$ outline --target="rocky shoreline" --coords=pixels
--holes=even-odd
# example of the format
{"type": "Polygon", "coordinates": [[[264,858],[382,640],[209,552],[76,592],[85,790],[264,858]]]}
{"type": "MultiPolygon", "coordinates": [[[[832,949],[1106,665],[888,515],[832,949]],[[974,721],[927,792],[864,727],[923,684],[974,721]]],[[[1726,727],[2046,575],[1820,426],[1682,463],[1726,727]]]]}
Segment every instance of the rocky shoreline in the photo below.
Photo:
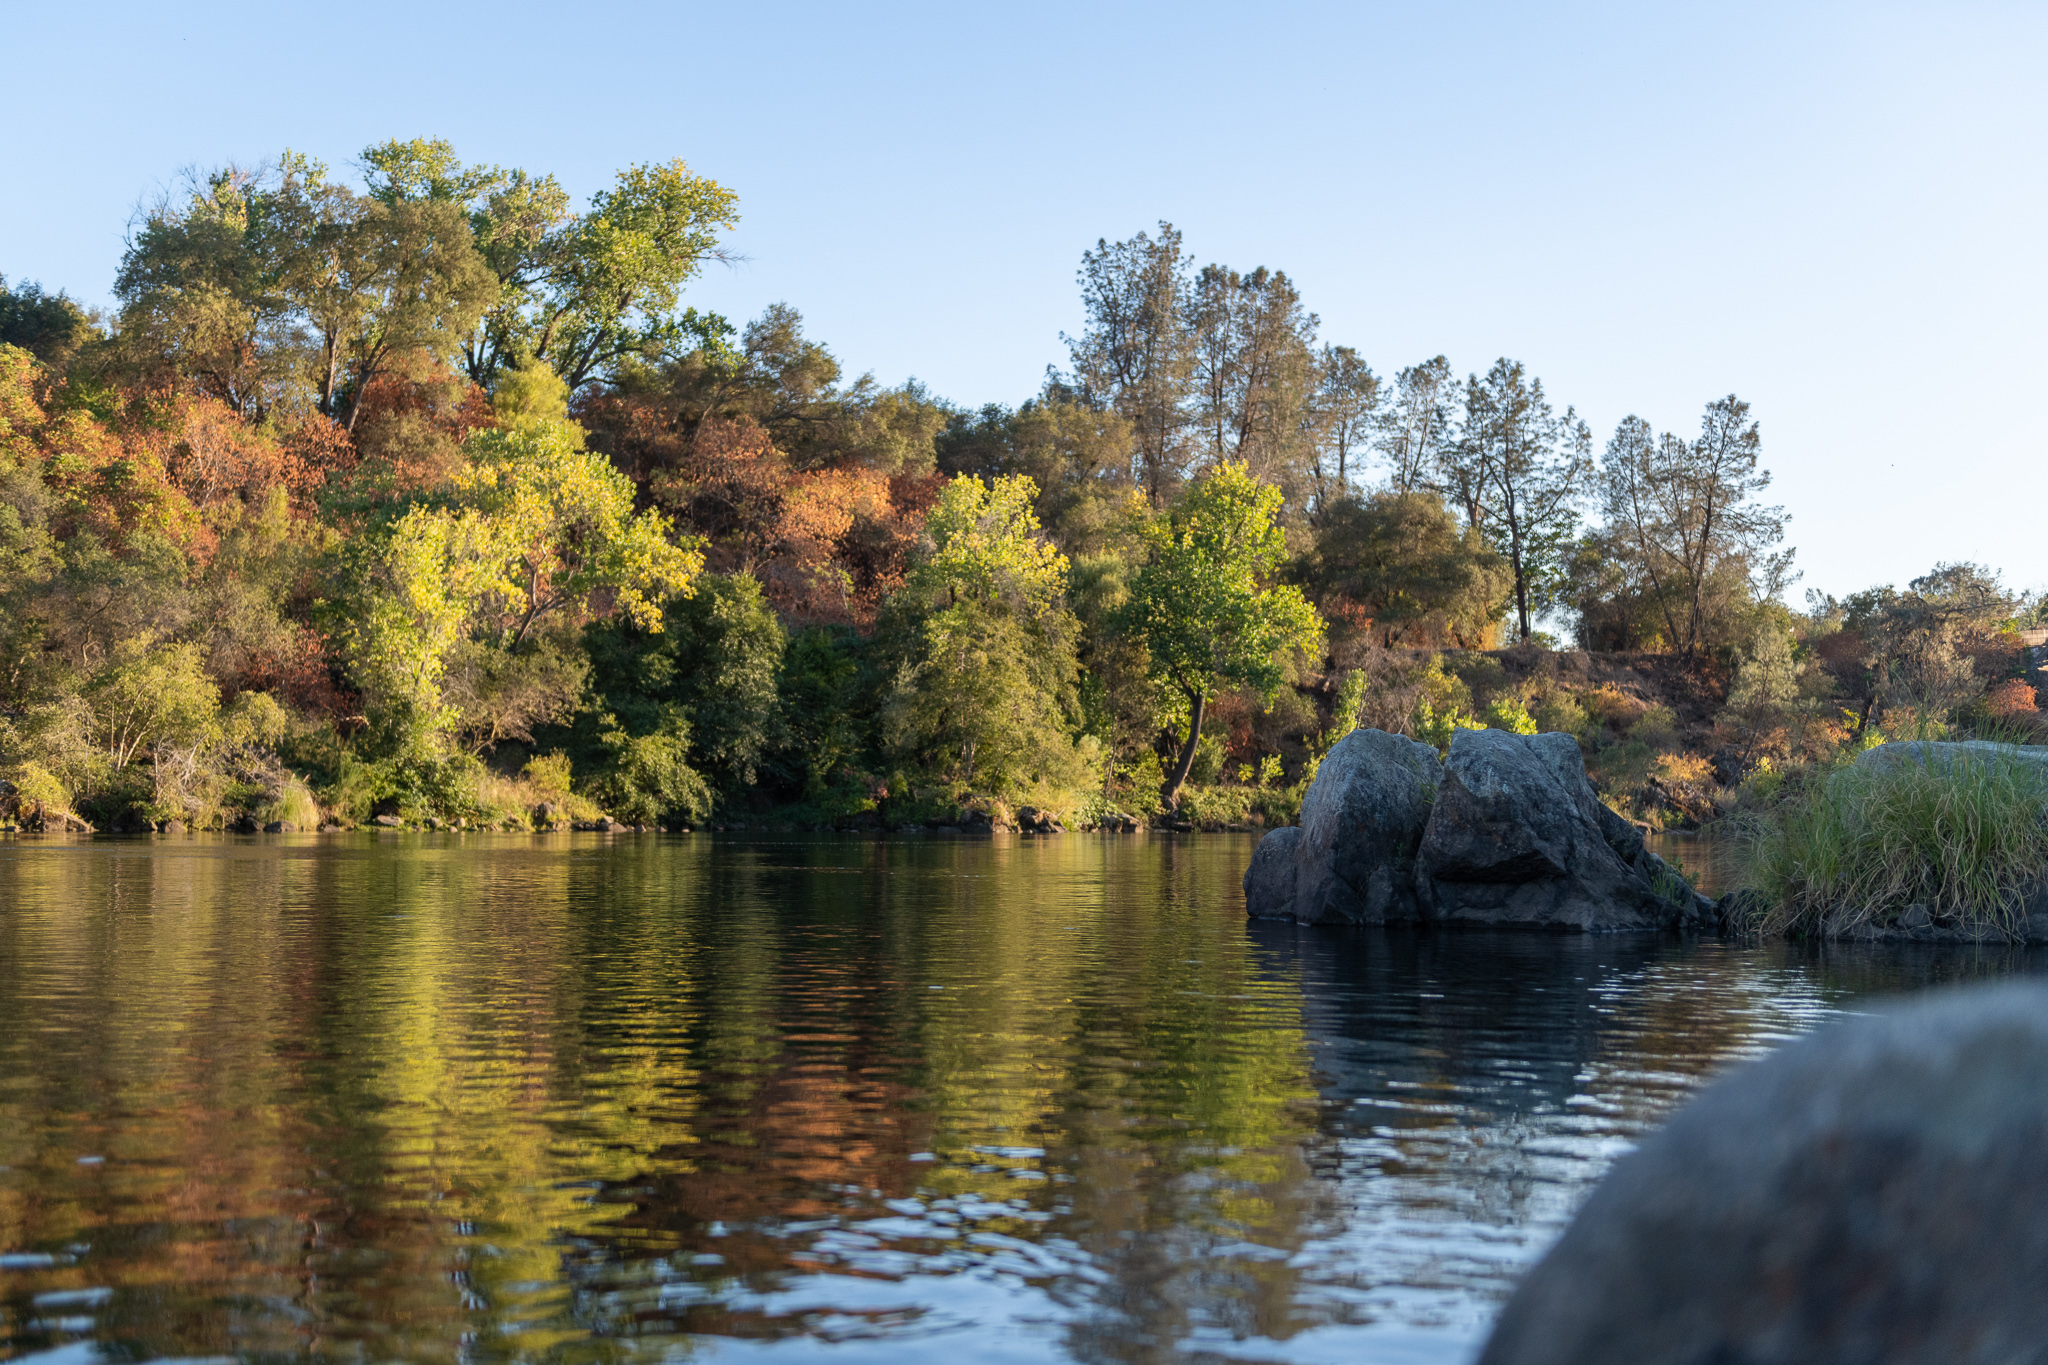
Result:
{"type": "MultiPolygon", "coordinates": [[[[1517,735],[1498,729],[1457,733],[1446,756],[1410,738],[1364,729],[1346,737],[1328,754],[1303,804],[1301,825],[1273,830],[1258,844],[1244,880],[1248,916],[1310,924],[1518,927],[1584,932],[1750,933],[1759,917],[1747,891],[1712,899],[1699,893],[1645,844],[1641,829],[1599,803],[1572,738],[1562,734],[1517,735]]],[[[2048,943],[2048,886],[2043,887],[2002,927],[1985,916],[1972,923],[1940,919],[1929,906],[1911,905],[1891,923],[1849,922],[1823,928],[1819,939],[1859,943],[2048,943]]],[[[1908,762],[1940,766],[1979,746],[1900,743],[1873,750],[1859,761],[1869,767],[1908,762]]]]}

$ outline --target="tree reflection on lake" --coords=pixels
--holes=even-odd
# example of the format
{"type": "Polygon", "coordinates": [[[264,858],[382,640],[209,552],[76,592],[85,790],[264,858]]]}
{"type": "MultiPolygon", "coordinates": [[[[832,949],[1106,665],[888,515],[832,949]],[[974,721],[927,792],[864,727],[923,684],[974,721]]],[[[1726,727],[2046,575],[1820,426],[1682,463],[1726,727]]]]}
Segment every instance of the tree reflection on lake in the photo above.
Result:
{"type": "Polygon", "coordinates": [[[2027,954],[1990,949],[1830,953],[1646,939],[1360,933],[1245,923],[1238,889],[1248,838],[917,841],[288,836],[282,838],[0,843],[0,1353],[72,1349],[62,1361],[213,1355],[579,1361],[658,1353],[905,1361],[1464,1360],[1510,1286],[1616,1154],[1716,1068],[1802,1030],[1857,995],[2027,967],[2027,954]]]}

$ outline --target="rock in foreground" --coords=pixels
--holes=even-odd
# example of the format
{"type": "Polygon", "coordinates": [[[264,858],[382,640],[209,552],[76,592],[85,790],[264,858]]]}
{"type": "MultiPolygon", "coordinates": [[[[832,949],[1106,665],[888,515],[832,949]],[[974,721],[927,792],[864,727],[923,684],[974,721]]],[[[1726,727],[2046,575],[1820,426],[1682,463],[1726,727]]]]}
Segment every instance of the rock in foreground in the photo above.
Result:
{"type": "Polygon", "coordinates": [[[1714,921],[1714,904],[1687,889],[1628,823],[1602,806],[1591,789],[1576,742],[1564,734],[1523,736],[1497,730],[1460,731],[1445,762],[1427,745],[1374,730],[1348,734],[1326,757],[1303,803],[1301,827],[1273,831],[1260,845],[1244,881],[1250,915],[1309,923],[1430,923],[1610,930],[1702,927],[1714,921]]]}
{"type": "Polygon", "coordinates": [[[1633,1154],[1621,1159],[1550,1254],[1532,1271],[1504,1312],[1479,1365],[1691,1365],[1712,1360],[1758,1365],[1968,1365],[2048,1360],[2048,1163],[2048,987],[2023,985],[1953,991],[1822,1031],[1708,1088],[1633,1154]]]}

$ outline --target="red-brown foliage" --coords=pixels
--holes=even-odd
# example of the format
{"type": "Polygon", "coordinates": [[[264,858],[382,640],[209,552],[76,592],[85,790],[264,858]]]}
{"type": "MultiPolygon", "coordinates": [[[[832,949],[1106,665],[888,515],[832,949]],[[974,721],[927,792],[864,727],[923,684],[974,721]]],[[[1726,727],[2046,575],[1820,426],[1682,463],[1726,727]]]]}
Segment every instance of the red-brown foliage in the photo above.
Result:
{"type": "Polygon", "coordinates": [[[2031,719],[2038,713],[2038,702],[2035,688],[2023,680],[2015,678],[2000,683],[1989,689],[1983,700],[1983,708],[1996,720],[2010,722],[2031,719]]]}
{"type": "Polygon", "coordinates": [[[285,649],[275,652],[255,651],[238,678],[232,680],[228,692],[243,690],[266,691],[292,707],[346,720],[360,710],[360,700],[354,693],[336,685],[326,639],[313,628],[301,626],[285,649]]]}
{"type": "Polygon", "coordinates": [[[361,461],[378,485],[397,495],[442,484],[461,460],[461,445],[476,430],[497,425],[485,392],[438,361],[421,360],[374,378],[358,400],[352,440],[361,461]]]}
{"type": "Polygon", "coordinates": [[[911,549],[944,481],[943,476],[890,478],[863,466],[796,471],[760,425],[746,417],[705,419],[690,441],[648,433],[634,446],[638,457],[659,458],[659,471],[648,481],[653,496],[675,513],[683,528],[710,541],[709,565],[716,570],[754,573],[777,610],[794,621],[870,624],[882,598],[902,583],[911,549]]]}
{"type": "Polygon", "coordinates": [[[254,504],[276,487],[284,488],[294,507],[305,510],[336,455],[331,446],[323,452],[321,436],[300,433],[336,432],[345,449],[346,439],[330,421],[315,415],[282,440],[245,423],[235,410],[215,398],[187,395],[173,399],[154,419],[125,433],[130,445],[150,452],[193,505],[204,508],[234,497],[254,504]]]}

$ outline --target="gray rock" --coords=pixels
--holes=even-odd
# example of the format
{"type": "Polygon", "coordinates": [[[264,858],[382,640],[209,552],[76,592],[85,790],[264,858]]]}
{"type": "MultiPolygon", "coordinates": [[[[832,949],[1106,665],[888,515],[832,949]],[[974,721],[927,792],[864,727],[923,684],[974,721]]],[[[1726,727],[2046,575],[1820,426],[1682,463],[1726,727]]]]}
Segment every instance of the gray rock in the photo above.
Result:
{"type": "Polygon", "coordinates": [[[1665,865],[1645,848],[1640,831],[1601,805],[1587,779],[1576,740],[1562,732],[1522,736],[1499,730],[1467,730],[1454,736],[1440,790],[1417,854],[1416,887],[1428,917],[1442,922],[1597,930],[1650,929],[1704,924],[1713,904],[1683,889],[1673,876],[1658,886],[1665,865]]]}
{"type": "Polygon", "coordinates": [[[1383,923],[1416,920],[1420,913],[1414,889],[1415,858],[1441,777],[1441,761],[1432,746],[1369,728],[1346,735],[1324,757],[1302,806],[1299,831],[1268,855],[1265,846],[1288,832],[1280,829],[1265,835],[1257,852],[1269,859],[1255,895],[1249,873],[1246,881],[1248,913],[1257,918],[1291,918],[1298,922],[1383,923]],[[1291,898],[1279,899],[1286,883],[1269,865],[1281,847],[1292,848],[1295,868],[1291,898]]]}
{"type": "Polygon", "coordinates": [[[273,834],[296,833],[298,828],[293,822],[280,820],[267,823],[264,827],[264,832],[273,834]]]}
{"type": "Polygon", "coordinates": [[[2028,746],[1973,740],[1969,741],[1895,741],[1877,746],[1857,756],[1854,767],[1867,770],[1883,770],[1911,762],[1945,769],[1960,759],[1983,760],[2010,758],[2044,766],[2044,777],[2048,777],[2048,746],[2028,746]]]}
{"type": "Polygon", "coordinates": [[[373,823],[381,827],[390,828],[403,828],[404,822],[399,816],[384,814],[373,817],[373,823]]]}
{"type": "Polygon", "coordinates": [[[1296,899],[1296,852],[1302,832],[1299,826],[1285,826],[1270,831],[1256,845],[1242,883],[1250,916],[1257,918],[1290,918],[1296,899]]]}
{"type": "Polygon", "coordinates": [[[187,827],[183,821],[176,819],[170,819],[163,822],[161,832],[165,834],[184,834],[187,827]]]}
{"type": "Polygon", "coordinates": [[[1299,833],[1276,829],[1259,844],[1243,884],[1252,917],[1367,924],[1425,921],[1583,929],[1719,928],[1717,903],[1696,893],[1645,844],[1639,828],[1600,805],[1586,777],[1576,741],[1563,734],[1520,736],[1497,730],[1459,732],[1446,765],[1428,745],[1371,729],[1350,734],[1327,754],[1303,804],[1299,833]]]}
{"type": "Polygon", "coordinates": [[[1710,1086],[1611,1172],[1555,1247],[1527,1277],[1500,1318],[1479,1365],[1979,1365],[2048,1361],[2048,1295],[2040,1292],[2048,1247],[2048,986],[2025,984],[1946,991],[1820,1031],[1710,1086]]]}

